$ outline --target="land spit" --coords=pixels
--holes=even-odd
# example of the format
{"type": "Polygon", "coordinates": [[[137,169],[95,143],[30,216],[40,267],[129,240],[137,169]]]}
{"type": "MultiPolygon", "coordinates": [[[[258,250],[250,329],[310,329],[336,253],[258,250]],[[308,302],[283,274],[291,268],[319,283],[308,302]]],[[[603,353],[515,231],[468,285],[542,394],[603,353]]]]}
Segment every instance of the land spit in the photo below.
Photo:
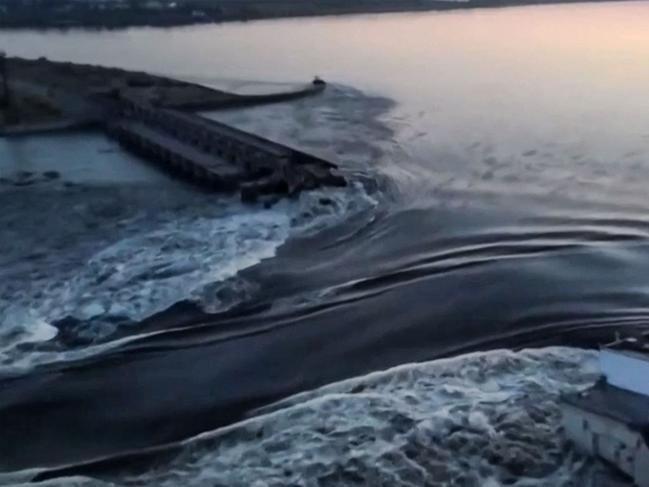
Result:
{"type": "Polygon", "coordinates": [[[193,110],[214,110],[283,101],[319,94],[327,85],[319,79],[295,90],[269,94],[245,95],[225,92],[196,84],[141,72],[134,72],[113,68],[38,60],[9,58],[7,68],[11,95],[8,105],[0,110],[0,135],[10,136],[86,127],[100,127],[130,150],[157,163],[175,174],[215,190],[231,192],[239,191],[244,201],[255,201],[262,197],[269,203],[284,195],[297,195],[302,191],[324,186],[345,186],[346,180],[336,172],[336,165],[323,159],[230,126],[196,115],[193,110]]]}

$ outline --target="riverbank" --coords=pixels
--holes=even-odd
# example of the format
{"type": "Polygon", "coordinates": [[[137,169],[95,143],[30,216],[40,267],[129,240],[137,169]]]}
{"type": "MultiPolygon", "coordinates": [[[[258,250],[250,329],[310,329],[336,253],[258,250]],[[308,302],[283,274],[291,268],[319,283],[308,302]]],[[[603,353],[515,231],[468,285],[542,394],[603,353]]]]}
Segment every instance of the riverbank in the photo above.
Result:
{"type": "Polygon", "coordinates": [[[9,82],[12,88],[7,107],[0,109],[0,136],[12,136],[97,126],[138,156],[154,161],[164,170],[203,186],[222,192],[239,192],[243,201],[256,202],[263,196],[265,205],[272,206],[282,196],[297,196],[301,191],[327,186],[346,186],[345,178],[335,173],[334,163],[258,136],[187,112],[193,110],[210,110],[284,101],[320,93],[325,90],[326,83],[319,79],[298,89],[280,92],[241,95],[222,91],[183,81],[144,73],[90,65],[13,58],[8,62],[9,82]]]}
{"type": "Polygon", "coordinates": [[[319,93],[326,87],[324,83],[309,83],[280,91],[266,93],[246,94],[231,93],[198,84],[137,71],[131,71],[115,68],[66,62],[57,62],[42,58],[37,59],[9,58],[7,62],[8,82],[11,88],[12,96],[8,107],[0,108],[0,136],[22,135],[80,128],[99,125],[109,116],[114,104],[120,100],[130,100],[163,108],[186,110],[213,110],[287,101],[319,93]]]}
{"type": "Polygon", "coordinates": [[[305,0],[251,0],[241,1],[227,0],[216,5],[197,0],[167,2],[153,1],[140,4],[119,0],[98,2],[96,6],[76,3],[66,3],[49,6],[6,5],[0,16],[0,29],[66,29],[71,28],[116,29],[141,26],[167,27],[200,24],[232,22],[279,18],[328,16],[428,11],[438,11],[535,5],[604,2],[625,0],[368,0],[351,3],[339,0],[320,2],[305,0]]]}
{"type": "MultiPolygon", "coordinates": [[[[1,270],[5,359],[0,370],[0,457],[5,470],[64,465],[123,455],[210,432],[290,394],[399,365],[474,350],[563,344],[594,345],[626,327],[649,323],[649,198],[645,181],[649,176],[649,112],[646,107],[649,2],[416,14],[307,19],[173,29],[5,33],[2,43],[21,55],[50,57],[181,75],[228,89],[239,80],[300,80],[316,72],[335,82],[322,95],[290,103],[205,114],[227,124],[334,160],[368,188],[368,197],[348,186],[349,205],[303,205],[315,192],[265,208],[180,187],[155,168],[127,157],[116,144],[90,133],[0,141],[4,172],[60,170],[60,180],[7,190],[3,195],[1,270]],[[64,185],[96,174],[121,180],[120,186],[64,185]],[[342,85],[357,86],[395,101],[369,100],[342,85]],[[194,301],[212,315],[193,318],[182,300],[194,301]],[[134,172],[147,170],[159,180],[133,185],[134,172]],[[324,227],[307,219],[339,208],[324,227]],[[307,236],[293,225],[308,220],[307,236]],[[153,314],[172,305],[174,313],[153,314]]],[[[125,478],[132,463],[121,463],[105,485],[205,485],[303,484],[307,474],[322,486],[344,484],[341,472],[397,487],[438,482],[460,485],[560,486],[590,485],[569,475],[582,464],[556,445],[553,399],[570,377],[569,351],[561,351],[556,359],[521,361],[508,352],[502,360],[451,362],[446,369],[410,367],[383,377],[388,389],[366,379],[292,401],[286,411],[232,428],[233,436],[216,436],[217,447],[192,442],[172,460],[158,457],[146,478],[125,478]],[[485,476],[462,483],[457,471],[485,476]],[[549,456],[548,460],[529,448],[529,437],[549,456]],[[428,431],[451,432],[439,442],[428,431]],[[338,445],[354,447],[351,458],[338,445]],[[494,448],[482,448],[486,437],[494,448]]],[[[63,486],[84,480],[63,478],[63,486]]]]}

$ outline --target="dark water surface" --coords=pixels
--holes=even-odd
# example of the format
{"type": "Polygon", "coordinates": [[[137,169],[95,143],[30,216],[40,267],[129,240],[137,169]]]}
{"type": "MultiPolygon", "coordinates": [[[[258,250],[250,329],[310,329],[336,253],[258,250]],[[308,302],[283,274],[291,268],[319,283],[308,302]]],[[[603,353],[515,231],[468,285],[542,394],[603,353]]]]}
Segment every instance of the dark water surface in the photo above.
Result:
{"type": "MultiPolygon", "coordinates": [[[[179,294],[177,305],[118,333],[137,338],[73,361],[55,362],[0,380],[0,469],[55,467],[172,442],[233,422],[254,408],[302,390],[396,365],[480,349],[558,344],[592,345],[619,327],[647,327],[649,320],[649,104],[645,95],[649,80],[649,2],[520,8],[489,11],[292,20],[172,29],[135,29],[122,32],[0,33],[0,41],[14,54],[121,65],[228,84],[234,79],[296,81],[316,74],[378,97],[371,99],[341,86],[332,87],[336,94],[322,101],[211,115],[336,158],[375,202],[321,230],[292,236],[260,263],[223,276],[235,291],[246,290],[233,307],[208,314],[179,294]],[[330,130],[342,120],[352,128],[330,130]]],[[[123,460],[92,467],[91,473],[125,467],[123,460]]],[[[202,247],[194,251],[200,260],[211,251],[202,247]]],[[[0,150],[11,155],[14,145],[3,145],[0,150]]],[[[223,265],[235,258],[226,253],[223,265]]]]}

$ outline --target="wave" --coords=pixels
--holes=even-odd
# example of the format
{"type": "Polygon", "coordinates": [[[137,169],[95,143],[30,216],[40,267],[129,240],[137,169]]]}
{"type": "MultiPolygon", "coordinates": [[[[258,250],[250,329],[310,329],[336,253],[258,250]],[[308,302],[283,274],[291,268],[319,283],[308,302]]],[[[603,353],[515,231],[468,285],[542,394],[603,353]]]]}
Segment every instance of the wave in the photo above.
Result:
{"type": "Polygon", "coordinates": [[[274,256],[278,248],[291,237],[315,233],[350,216],[377,206],[367,179],[368,157],[379,150],[361,139],[372,131],[385,130],[380,123],[371,121],[391,106],[389,100],[366,98],[346,87],[332,87],[324,97],[299,103],[224,112],[219,115],[259,133],[271,130],[274,139],[290,142],[306,150],[330,148],[337,154],[346,149],[342,164],[354,184],[345,189],[309,192],[295,201],[282,201],[268,209],[245,206],[232,199],[218,198],[174,186],[170,181],[133,187],[96,187],[77,183],[59,188],[30,188],[20,193],[22,200],[9,193],[1,195],[15,217],[5,227],[14,229],[15,245],[10,245],[2,261],[8,264],[0,275],[0,375],[23,373],[40,364],[80,359],[103,351],[138,335],[138,322],[183,300],[191,300],[208,312],[223,311],[245,300],[256,286],[237,278],[240,272],[274,256]]]}
{"type": "Polygon", "coordinates": [[[501,350],[471,354],[419,364],[411,364],[330,385],[295,396],[253,412],[249,419],[196,437],[168,448],[150,450],[156,467],[137,472],[137,461],[127,455],[81,466],[47,472],[22,472],[0,476],[0,484],[9,485],[35,478],[49,478],[45,485],[194,486],[210,485],[227,487],[368,485],[413,486],[562,486],[589,485],[593,478],[613,475],[606,466],[576,453],[565,440],[560,429],[559,394],[588,387],[599,375],[595,353],[578,349],[557,347],[516,352],[501,350]],[[112,464],[112,471],[106,472],[105,464],[112,464]]]}
{"type": "Polygon", "coordinates": [[[106,350],[138,336],[138,322],[184,299],[192,300],[211,313],[234,305],[246,297],[250,285],[233,279],[239,272],[275,255],[278,248],[291,236],[313,233],[350,215],[370,208],[375,202],[358,184],[342,190],[306,194],[296,201],[281,201],[271,209],[247,206],[234,201],[205,207],[190,207],[169,213],[154,225],[142,226],[140,220],[131,221],[127,236],[107,245],[102,245],[71,273],[64,275],[53,273],[25,286],[0,290],[0,342],[0,371],[4,376],[25,372],[38,365],[60,361],[77,360],[106,350]],[[228,287],[227,291],[214,289],[220,285],[228,287]],[[118,332],[119,338],[111,339],[118,332]]]}

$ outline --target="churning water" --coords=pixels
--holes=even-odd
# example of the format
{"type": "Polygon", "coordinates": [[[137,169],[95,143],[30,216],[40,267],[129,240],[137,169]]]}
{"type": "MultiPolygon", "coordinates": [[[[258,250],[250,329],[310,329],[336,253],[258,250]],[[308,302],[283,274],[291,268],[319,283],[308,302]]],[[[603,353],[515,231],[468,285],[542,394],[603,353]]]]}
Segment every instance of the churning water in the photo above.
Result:
{"type": "Polygon", "coordinates": [[[643,1],[437,13],[288,20],[170,29],[134,29],[110,32],[1,32],[0,40],[12,54],[118,65],[233,86],[247,86],[246,81],[297,82],[318,74],[333,82],[324,96],[288,104],[205,114],[336,160],[353,184],[343,191],[312,194],[265,210],[200,192],[169,179],[92,133],[0,142],[1,176],[14,180],[29,170],[37,181],[27,187],[1,183],[0,356],[0,483],[15,484],[37,477],[55,485],[402,485],[584,485],[611,480],[609,471],[573,452],[558,432],[557,394],[587,386],[596,376],[591,353],[572,348],[471,353],[480,350],[515,347],[595,344],[621,327],[646,327],[649,316],[649,189],[649,109],[644,92],[649,81],[649,4],[643,1]],[[43,173],[60,170],[61,179],[49,180],[43,173]]]}

